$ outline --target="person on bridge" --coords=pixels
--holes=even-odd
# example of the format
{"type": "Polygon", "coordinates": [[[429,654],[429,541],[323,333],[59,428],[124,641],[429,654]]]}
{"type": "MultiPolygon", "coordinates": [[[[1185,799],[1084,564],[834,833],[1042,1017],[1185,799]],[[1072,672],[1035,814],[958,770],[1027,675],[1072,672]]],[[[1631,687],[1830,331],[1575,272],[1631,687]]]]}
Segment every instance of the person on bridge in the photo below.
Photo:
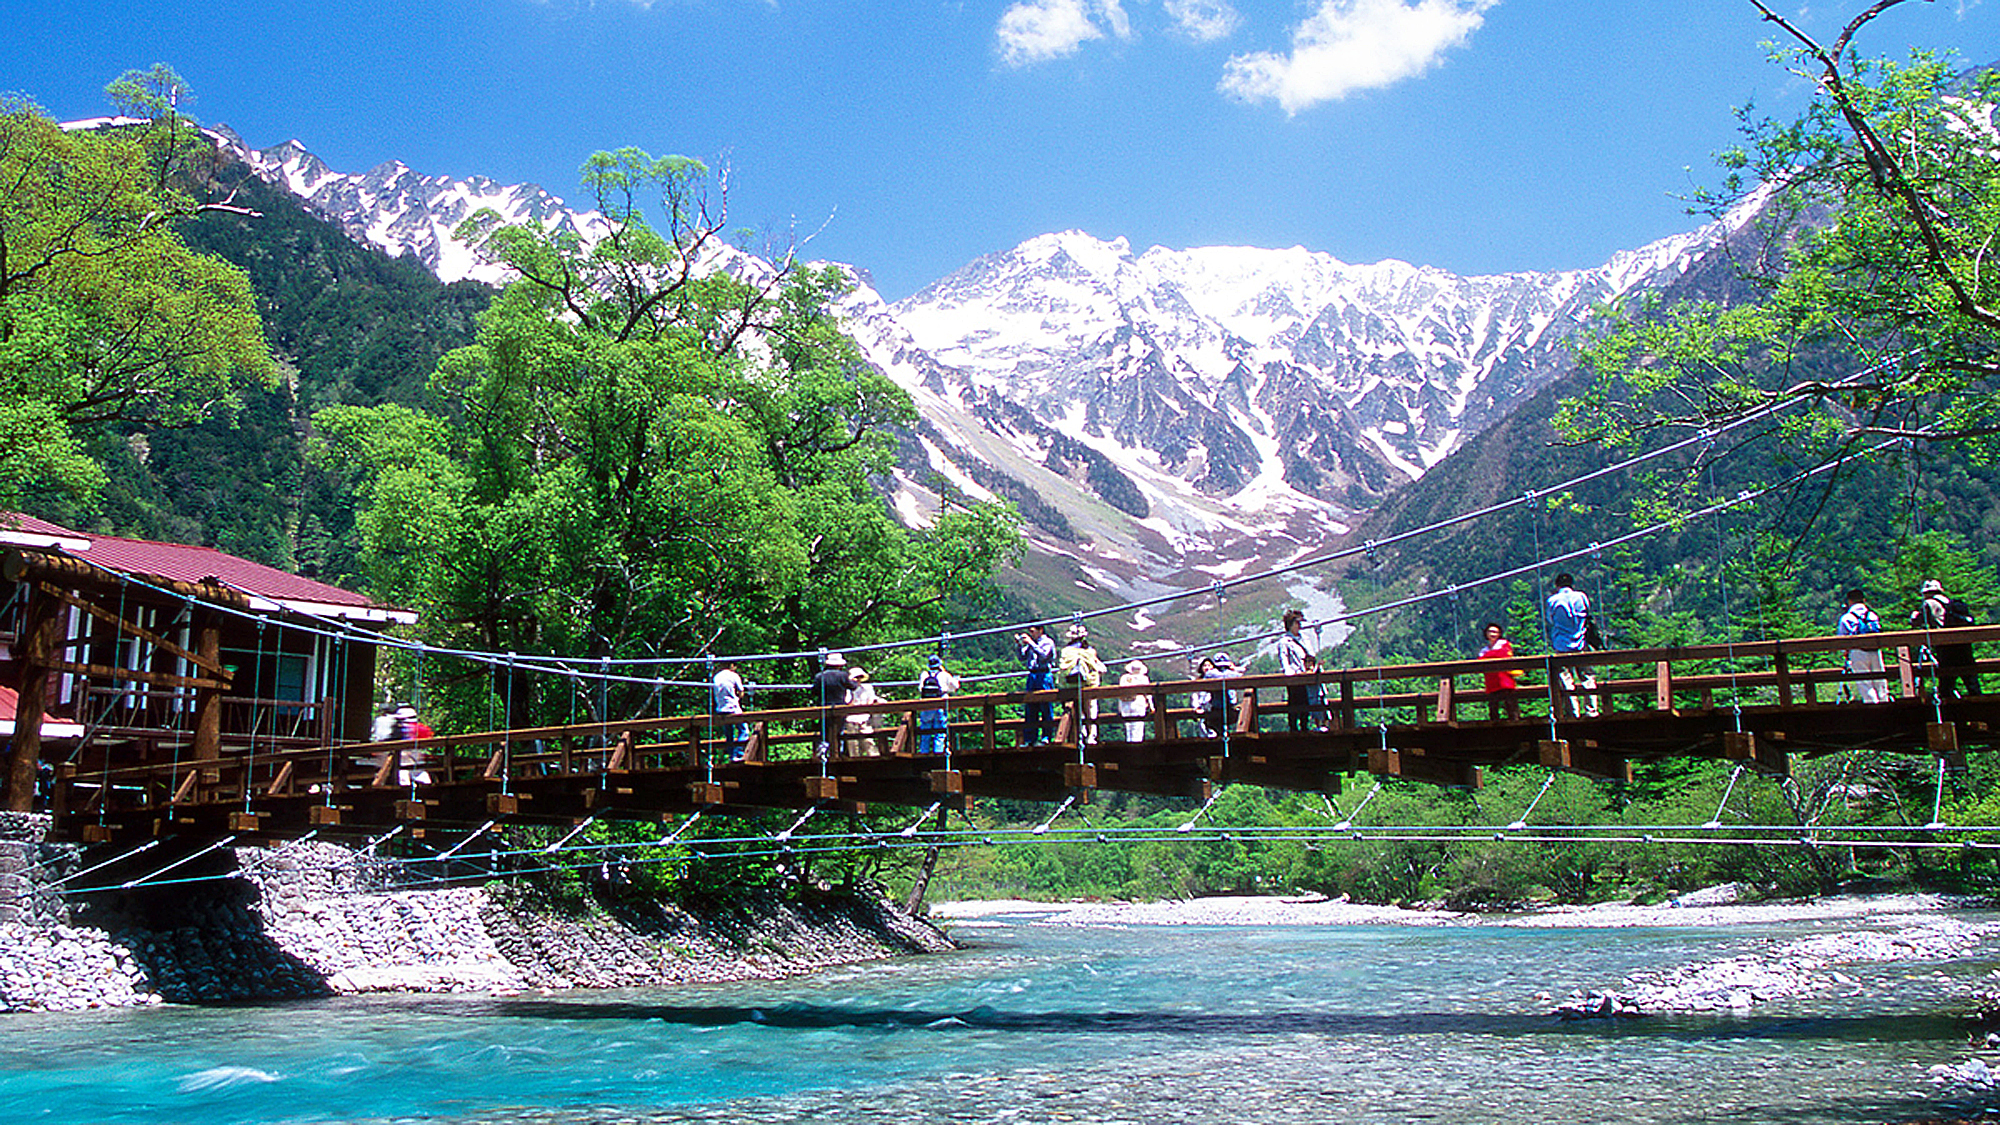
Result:
{"type": "MultiPolygon", "coordinates": [[[[1302,636],[1304,612],[1294,606],[1284,612],[1282,619],[1284,632],[1280,638],[1279,651],[1282,672],[1288,676],[1303,676],[1307,674],[1307,661],[1312,655],[1302,636]]],[[[1287,730],[1293,732],[1309,729],[1311,724],[1308,713],[1310,685],[1303,683],[1287,684],[1287,730]]]]}
{"type": "Polygon", "coordinates": [[[743,762],[748,738],[748,726],[740,720],[751,690],[737,670],[737,660],[723,660],[712,681],[712,711],[725,719],[724,734],[730,762],[743,762]]]}
{"type": "MultiPolygon", "coordinates": [[[[1230,731],[1236,711],[1236,691],[1218,688],[1208,695],[1208,716],[1204,723],[1212,735],[1225,736],[1230,731]]],[[[1226,679],[1238,672],[1232,658],[1225,652],[1219,651],[1209,660],[1204,662],[1204,678],[1226,679]]]]}
{"type": "Polygon", "coordinates": [[[826,760],[832,751],[832,743],[838,731],[830,709],[846,704],[855,686],[843,654],[834,651],[824,656],[823,667],[813,678],[812,686],[820,708],[820,725],[816,753],[820,760],[826,760]]]}
{"type": "MultiPolygon", "coordinates": [[[[1141,742],[1144,737],[1144,718],[1153,712],[1153,700],[1150,693],[1137,693],[1132,695],[1120,697],[1117,701],[1117,708],[1124,721],[1125,741],[1129,743],[1141,742]]],[[[1128,662],[1118,682],[1119,686],[1130,688],[1143,686],[1151,683],[1146,666],[1142,661],[1135,659],[1128,662]]]]}
{"type": "MultiPolygon", "coordinates": [[[[1942,699],[1957,699],[1963,686],[1965,694],[1984,694],[1976,669],[1974,652],[1971,643],[1957,643],[1926,645],[1934,654],[1938,692],[1942,699]]],[[[1911,627],[1927,630],[1967,627],[1976,623],[1966,602],[1948,597],[1940,581],[1933,578],[1925,581],[1920,590],[1922,600],[1911,616],[1911,627]]]]}
{"type": "MultiPolygon", "coordinates": [[[[1030,692],[1046,691],[1055,688],[1056,644],[1040,623],[1029,624],[1026,631],[1015,635],[1018,656],[1026,672],[1024,690],[1030,692]]],[[[1045,701],[1031,701],[1024,704],[1022,729],[1018,745],[1025,746],[1047,743],[1053,732],[1052,703],[1045,701]]]]}
{"type": "MultiPolygon", "coordinates": [[[[1515,670],[1510,665],[1484,672],[1485,686],[1490,720],[1498,720],[1503,712],[1509,721],[1518,721],[1520,717],[1515,670]]],[[[1490,621],[1483,626],[1484,646],[1478,654],[1479,658],[1512,662],[1515,655],[1511,644],[1499,623],[1490,621]]]]}
{"type": "MultiPolygon", "coordinates": [[[[1090,689],[1099,687],[1107,667],[1090,642],[1087,629],[1080,621],[1070,626],[1058,663],[1062,683],[1067,687],[1090,689]]],[[[1098,699],[1079,699],[1080,744],[1088,745],[1097,742],[1097,725],[1098,699]]]]}
{"type": "MultiPolygon", "coordinates": [[[[1191,692],[1190,704],[1196,718],[1196,737],[1213,738],[1218,732],[1209,726],[1211,706],[1212,693],[1206,690],[1191,692]]],[[[1214,678],[1214,663],[1212,658],[1205,657],[1200,660],[1193,677],[1197,680],[1206,680],[1214,678]]]]}
{"type": "Polygon", "coordinates": [[[435,736],[433,729],[421,720],[415,706],[405,703],[397,711],[397,738],[411,740],[419,745],[400,751],[398,785],[429,784],[432,777],[424,767],[428,765],[428,752],[419,748],[421,741],[435,736]]]}
{"type": "MultiPolygon", "coordinates": [[[[941,708],[918,712],[919,753],[925,755],[941,755],[945,753],[949,726],[947,711],[941,708]]],[[[927,670],[919,682],[919,694],[921,698],[943,700],[955,692],[960,680],[946,669],[941,656],[935,653],[929,656],[927,670]]]]}
{"type": "MultiPolygon", "coordinates": [[[[1859,637],[1881,632],[1880,617],[1867,605],[1864,592],[1856,587],[1845,592],[1846,610],[1837,621],[1837,635],[1859,637]]],[[[1873,648],[1854,647],[1846,651],[1846,671],[1850,673],[1882,673],[1886,670],[1880,651],[1873,648]]],[[[1888,702],[1887,681],[1882,678],[1849,681],[1854,696],[1864,703],[1878,704],[1888,702]]]]}
{"type": "MultiPolygon", "coordinates": [[[[1316,681],[1307,685],[1307,701],[1309,729],[1322,732],[1330,729],[1331,717],[1326,701],[1325,688],[1323,683],[1316,681]]],[[[1306,674],[1316,676],[1321,670],[1321,663],[1315,654],[1308,653],[1304,658],[1304,669],[1306,674]]]]}
{"type": "MultiPolygon", "coordinates": [[[[863,711],[846,715],[844,721],[846,739],[851,747],[850,755],[876,757],[881,756],[881,750],[876,736],[875,713],[863,711]]],[[[862,668],[850,668],[850,676],[854,686],[847,699],[849,706],[877,704],[883,701],[872,685],[869,674],[862,668]]]]}
{"type": "MultiPolygon", "coordinates": [[[[1575,587],[1573,577],[1567,573],[1561,573],[1555,579],[1556,591],[1547,599],[1545,619],[1551,650],[1559,655],[1586,651],[1586,636],[1591,624],[1589,598],[1575,587]]],[[[1559,669],[1558,676],[1572,716],[1598,717],[1599,701],[1594,666],[1571,663],[1559,669]],[[1584,694],[1578,694],[1579,678],[1584,694]]]]}

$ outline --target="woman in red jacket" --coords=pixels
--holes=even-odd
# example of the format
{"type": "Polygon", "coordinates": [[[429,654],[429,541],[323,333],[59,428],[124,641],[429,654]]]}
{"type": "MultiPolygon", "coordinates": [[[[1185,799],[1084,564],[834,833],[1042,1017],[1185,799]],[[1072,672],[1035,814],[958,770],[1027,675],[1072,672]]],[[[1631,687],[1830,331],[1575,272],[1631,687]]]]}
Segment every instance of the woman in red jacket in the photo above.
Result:
{"type": "MultiPolygon", "coordinates": [[[[1520,717],[1514,670],[1509,666],[1485,672],[1485,688],[1488,700],[1489,719],[1499,720],[1503,711],[1509,721],[1518,721],[1520,717]]],[[[1501,626],[1496,622],[1487,622],[1484,627],[1485,646],[1478,654],[1480,658],[1513,661],[1514,651],[1501,626]]]]}

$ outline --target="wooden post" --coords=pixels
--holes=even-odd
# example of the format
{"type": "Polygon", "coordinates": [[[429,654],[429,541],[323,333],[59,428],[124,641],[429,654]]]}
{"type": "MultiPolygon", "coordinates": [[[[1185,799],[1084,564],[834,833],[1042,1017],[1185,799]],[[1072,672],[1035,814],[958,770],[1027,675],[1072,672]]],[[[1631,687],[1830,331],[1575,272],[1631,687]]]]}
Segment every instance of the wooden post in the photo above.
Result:
{"type": "Polygon", "coordinates": [[[916,752],[918,735],[915,725],[917,714],[914,710],[903,713],[889,751],[890,756],[899,757],[911,756],[916,752]]]}
{"type": "Polygon", "coordinates": [[[1917,697],[1915,670],[1912,661],[1910,650],[1906,645],[1897,648],[1899,680],[1902,698],[1907,700],[1917,697]]]}
{"type": "MultiPolygon", "coordinates": [[[[216,763],[220,758],[222,697],[220,688],[198,687],[195,691],[193,757],[197,763],[216,763]]],[[[212,609],[204,608],[195,611],[196,654],[208,662],[218,662],[220,657],[220,615],[212,609]]],[[[201,783],[208,786],[220,782],[220,769],[212,765],[203,765],[201,783]]]]}
{"type": "Polygon", "coordinates": [[[1454,678],[1447,676],[1440,678],[1434,717],[1434,721],[1441,723],[1456,722],[1455,695],[1454,678]]]}
{"type": "Polygon", "coordinates": [[[1774,651],[1774,661],[1780,707],[1790,707],[1793,703],[1793,694],[1787,653],[1780,647],[1774,651]]]}
{"type": "Polygon", "coordinates": [[[1655,679],[1655,708],[1660,711],[1673,711],[1672,667],[1670,661],[1662,660],[1656,662],[1655,679]]]}
{"type": "Polygon", "coordinates": [[[1156,691],[1152,696],[1152,737],[1154,741],[1164,741],[1173,737],[1178,733],[1173,728],[1174,724],[1168,718],[1169,707],[1167,693],[1156,691]]]}
{"type": "Polygon", "coordinates": [[[4,809],[13,812],[32,812],[41,750],[41,729],[49,672],[48,664],[54,650],[60,625],[59,600],[42,595],[39,588],[30,598],[21,631],[22,674],[18,686],[16,725],[4,788],[4,809]]]}
{"type": "Polygon", "coordinates": [[[1354,728],[1355,705],[1353,681],[1349,678],[1342,678],[1340,685],[1340,706],[1330,719],[1335,730],[1347,730],[1354,728]]]}

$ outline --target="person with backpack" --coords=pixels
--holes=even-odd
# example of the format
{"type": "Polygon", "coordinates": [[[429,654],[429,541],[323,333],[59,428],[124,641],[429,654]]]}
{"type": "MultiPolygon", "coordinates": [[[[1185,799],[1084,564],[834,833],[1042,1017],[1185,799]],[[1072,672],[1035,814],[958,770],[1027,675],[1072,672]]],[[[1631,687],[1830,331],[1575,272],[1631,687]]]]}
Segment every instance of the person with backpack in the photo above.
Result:
{"type": "MultiPolygon", "coordinates": [[[[1024,691],[1032,693],[1050,690],[1055,686],[1056,644],[1040,623],[1031,623],[1024,632],[1015,635],[1019,660],[1026,671],[1024,691]]],[[[1024,702],[1022,729],[1018,745],[1024,747],[1046,743],[1054,729],[1052,703],[1045,701],[1024,702]]]]}
{"type": "MultiPolygon", "coordinates": [[[[1845,598],[1848,608],[1837,621],[1837,635],[1859,637],[1881,632],[1879,616],[1866,604],[1864,592],[1856,588],[1846,591],[1845,598]]],[[[1847,650],[1846,671],[1850,673],[1882,673],[1886,669],[1879,649],[1855,647],[1847,650]]],[[[1861,702],[1873,704],[1886,703],[1888,699],[1886,680],[1881,678],[1849,681],[1853,693],[1861,702]]]]}
{"type": "MultiPolygon", "coordinates": [[[[1071,625],[1067,634],[1067,642],[1059,654],[1059,668],[1062,683],[1068,688],[1093,689],[1101,685],[1103,675],[1108,669],[1089,640],[1087,627],[1079,622],[1071,625]]],[[[1082,745],[1094,744],[1097,740],[1097,718],[1099,699],[1082,697],[1079,689],[1078,717],[1080,723],[1079,740],[1082,745]]]]}
{"type": "MultiPolygon", "coordinates": [[[[917,719],[917,728],[919,732],[919,755],[941,755],[945,753],[949,725],[947,711],[941,708],[919,711],[917,719]]],[[[933,654],[928,658],[928,668],[918,684],[920,698],[943,700],[955,692],[959,685],[959,680],[945,668],[941,655],[933,654]]]]}
{"type": "MultiPolygon", "coordinates": [[[[1976,669],[1971,643],[1926,644],[1932,652],[1937,675],[1937,689],[1942,699],[1959,698],[1958,687],[1963,686],[1966,694],[1984,694],[1976,669]]],[[[1941,582],[1934,578],[1925,581],[1920,589],[1921,603],[1911,616],[1911,627],[1927,630],[1966,627],[1977,623],[1970,607],[1961,600],[1947,597],[1941,582]]]]}

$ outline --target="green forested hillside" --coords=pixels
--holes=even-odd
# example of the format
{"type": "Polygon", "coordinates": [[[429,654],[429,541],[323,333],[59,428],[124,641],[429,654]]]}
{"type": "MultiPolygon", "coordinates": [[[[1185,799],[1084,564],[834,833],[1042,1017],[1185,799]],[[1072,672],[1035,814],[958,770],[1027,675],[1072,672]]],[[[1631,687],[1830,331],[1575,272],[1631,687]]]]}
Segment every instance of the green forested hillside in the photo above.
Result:
{"type": "Polygon", "coordinates": [[[208,212],[180,227],[189,247],[233,262],[250,276],[269,344],[285,376],[278,387],[243,391],[241,409],[188,428],[105,432],[96,439],[96,453],[108,469],[109,485],[88,507],[55,494],[36,498],[35,511],[81,529],[202,544],[338,583],[353,581],[353,502],[304,461],[311,412],[326,405],[429,404],[427,381],[440,355],[473,339],[473,319],[491,300],[491,290],[470,281],[445,286],[416,261],[396,259],[356,243],[337,227],[305,211],[296,196],[260,181],[238,162],[219,167],[202,189],[212,197],[227,196],[256,215],[208,212]]]}

